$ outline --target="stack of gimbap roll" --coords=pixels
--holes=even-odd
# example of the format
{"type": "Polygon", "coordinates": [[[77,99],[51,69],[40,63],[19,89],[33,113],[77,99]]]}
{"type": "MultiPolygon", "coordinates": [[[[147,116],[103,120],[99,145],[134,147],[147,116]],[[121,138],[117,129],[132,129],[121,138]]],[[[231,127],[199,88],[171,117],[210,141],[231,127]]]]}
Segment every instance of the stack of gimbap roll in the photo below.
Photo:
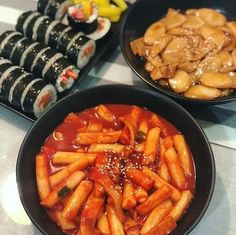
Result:
{"type": "Polygon", "coordinates": [[[74,30],[69,26],[67,26],[56,20],[53,20],[46,16],[40,14],[35,14],[35,12],[30,11],[22,14],[18,19],[16,26],[16,30],[22,33],[27,37],[31,38],[35,41],[43,42],[53,48],[59,51],[65,55],[80,69],[84,67],[89,61],[92,56],[94,55],[96,46],[95,41],[85,36],[82,32],[78,32],[74,30]]]}
{"type": "Polygon", "coordinates": [[[0,98],[6,101],[22,110],[27,113],[34,115],[35,117],[39,117],[45,110],[55,102],[57,98],[57,94],[55,89],[53,85],[47,83],[40,78],[36,78],[31,74],[25,72],[22,68],[18,66],[14,66],[10,61],[2,58],[0,58],[0,98]]]}
{"type": "Polygon", "coordinates": [[[43,14],[46,15],[50,16],[52,19],[56,19],[61,20],[65,15],[69,6],[72,5],[71,1],[69,0],[38,0],[37,7],[38,11],[43,14]]]}
{"type": "Polygon", "coordinates": [[[111,22],[108,18],[100,17],[98,15],[98,8],[95,2],[91,1],[78,1],[78,3],[73,5],[70,1],[66,0],[38,0],[38,11],[43,14],[48,16],[53,19],[61,20],[63,24],[70,25],[77,31],[81,31],[86,34],[86,36],[94,40],[102,39],[110,30],[111,26],[111,22]]]}
{"type": "Polygon", "coordinates": [[[32,73],[36,76],[42,77],[46,81],[54,85],[59,93],[65,90],[70,88],[74,82],[74,80],[78,78],[79,70],[65,58],[62,54],[46,45],[41,43],[35,42],[14,31],[7,31],[0,36],[0,55],[7,59],[11,60],[14,64],[22,66],[26,71],[32,73]]]}

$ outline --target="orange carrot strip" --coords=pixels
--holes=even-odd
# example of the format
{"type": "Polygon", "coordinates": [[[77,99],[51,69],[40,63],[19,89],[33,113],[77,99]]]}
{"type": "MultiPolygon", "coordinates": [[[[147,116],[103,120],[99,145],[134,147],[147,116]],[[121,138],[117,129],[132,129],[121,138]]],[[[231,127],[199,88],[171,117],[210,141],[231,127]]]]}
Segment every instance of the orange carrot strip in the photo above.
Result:
{"type": "Polygon", "coordinates": [[[78,77],[76,73],[75,73],[71,70],[67,70],[66,73],[66,77],[70,77],[74,79],[75,81],[78,77]]]}
{"type": "Polygon", "coordinates": [[[148,214],[150,212],[157,206],[170,197],[170,196],[172,192],[171,188],[166,185],[164,185],[158,189],[151,194],[146,201],[145,201],[137,206],[136,207],[137,212],[142,215],[148,214]]]}
{"type": "Polygon", "coordinates": [[[49,174],[48,171],[48,160],[46,156],[42,154],[38,154],[36,157],[36,178],[39,195],[41,200],[43,200],[50,192],[49,174]]]}

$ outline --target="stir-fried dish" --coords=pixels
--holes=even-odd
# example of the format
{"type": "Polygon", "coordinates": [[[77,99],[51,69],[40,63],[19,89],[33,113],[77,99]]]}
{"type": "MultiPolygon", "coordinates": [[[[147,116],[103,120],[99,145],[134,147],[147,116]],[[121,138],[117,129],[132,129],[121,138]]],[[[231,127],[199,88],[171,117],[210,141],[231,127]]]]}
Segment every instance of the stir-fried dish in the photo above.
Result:
{"type": "Polygon", "coordinates": [[[224,15],[217,11],[206,8],[192,9],[187,10],[183,13],[173,9],[169,9],[166,16],[148,27],[143,36],[131,42],[130,44],[133,54],[145,59],[145,69],[150,75],[151,79],[162,86],[186,97],[196,99],[210,100],[230,95],[236,87],[236,21],[228,21],[224,15]]]}
{"type": "Polygon", "coordinates": [[[127,105],[109,104],[111,105],[101,105],[83,111],[79,113],[70,113],[47,139],[36,157],[36,177],[41,206],[45,207],[51,219],[67,234],[79,235],[92,234],[142,234],[146,235],[163,234],[168,234],[176,228],[177,224],[189,206],[194,194],[195,182],[195,170],[192,155],[183,135],[170,123],[156,114],[140,107],[127,105]]]}

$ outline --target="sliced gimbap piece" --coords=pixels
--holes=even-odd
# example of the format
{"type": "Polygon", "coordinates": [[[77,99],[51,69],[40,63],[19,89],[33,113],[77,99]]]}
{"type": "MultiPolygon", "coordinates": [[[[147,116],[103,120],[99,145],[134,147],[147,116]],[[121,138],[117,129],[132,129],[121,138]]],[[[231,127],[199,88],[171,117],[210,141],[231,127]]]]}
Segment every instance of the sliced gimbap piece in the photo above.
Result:
{"type": "Polygon", "coordinates": [[[22,39],[22,35],[20,33],[13,31],[7,31],[1,35],[0,38],[0,55],[5,58],[9,59],[12,51],[18,41],[22,39]]]}
{"type": "Polygon", "coordinates": [[[4,80],[2,81],[1,88],[1,97],[3,97],[3,99],[7,100],[9,99],[9,95],[10,89],[13,85],[17,78],[24,74],[24,70],[21,67],[17,66],[11,66],[7,72],[7,73],[4,80]]]}
{"type": "Polygon", "coordinates": [[[14,65],[15,64],[22,66],[23,61],[21,60],[23,56],[24,59],[26,57],[21,55],[25,54],[25,51],[26,53],[32,44],[32,41],[30,39],[26,38],[22,38],[22,40],[19,40],[16,44],[14,49],[13,47],[10,58],[14,65]]]}
{"type": "MultiPolygon", "coordinates": [[[[74,66],[60,53],[46,45],[41,43],[35,42],[29,39],[24,37],[21,34],[21,39],[18,40],[10,53],[10,55],[7,59],[13,58],[15,64],[23,66],[26,71],[31,72],[36,76],[41,77],[56,86],[59,92],[63,91],[70,88],[74,81],[78,76],[79,70],[74,66]],[[50,76],[46,76],[48,70],[60,59],[61,64],[62,68],[61,70],[57,70],[51,69],[50,76]],[[63,83],[61,81],[63,77],[63,83]]],[[[3,51],[8,44],[6,41],[3,51]]]]}
{"type": "Polygon", "coordinates": [[[98,23],[97,27],[95,31],[91,33],[86,35],[88,37],[94,40],[98,40],[102,38],[106,35],[107,35],[110,30],[111,26],[111,21],[107,18],[102,17],[98,17],[98,23]]]}
{"type": "Polygon", "coordinates": [[[60,39],[64,37],[65,33],[69,31],[70,29],[71,31],[71,27],[65,25],[60,23],[61,24],[58,24],[53,28],[48,37],[48,44],[46,41],[46,37],[45,39],[45,43],[53,47],[54,48],[56,48],[58,44],[59,40],[60,39]]]}
{"type": "Polygon", "coordinates": [[[62,19],[64,15],[65,15],[67,11],[69,6],[72,5],[71,1],[69,0],[38,0],[37,8],[39,12],[40,12],[45,15],[47,15],[53,19],[58,19],[58,20],[62,19]]]}
{"type": "Polygon", "coordinates": [[[45,110],[47,108],[56,101],[57,97],[56,91],[54,86],[48,84],[41,79],[37,79],[30,74],[25,72],[22,68],[18,66],[14,66],[10,61],[0,58],[0,99],[7,101],[11,104],[28,113],[30,113],[37,117],[42,114],[45,110]]]}
{"type": "Polygon", "coordinates": [[[67,57],[74,63],[78,66],[77,67],[81,69],[82,68],[87,64],[90,59],[94,54],[96,45],[95,46],[95,41],[89,38],[84,35],[82,35],[74,41],[73,42],[69,47],[66,53],[67,57]]]}
{"type": "MultiPolygon", "coordinates": [[[[46,50],[50,48],[51,47],[45,47],[45,45],[40,43],[37,43],[37,44],[33,46],[33,47],[30,51],[25,57],[24,62],[24,64],[22,65],[26,71],[31,72],[32,72],[33,68],[34,60],[37,60],[37,57],[41,55],[42,52],[46,50]]],[[[33,42],[32,45],[34,44],[33,42]]],[[[21,57],[22,58],[23,54],[21,57]]]]}
{"type": "Polygon", "coordinates": [[[53,85],[49,84],[45,84],[45,82],[41,79],[34,79],[27,85],[22,95],[21,100],[21,105],[22,109],[26,112],[31,113],[36,117],[38,117],[49,107],[56,101],[56,91],[53,85]]]}
{"type": "Polygon", "coordinates": [[[66,54],[69,44],[77,38],[83,34],[84,33],[78,33],[72,29],[64,33],[64,35],[60,37],[58,42],[57,47],[56,49],[64,54],[66,54]]]}
{"type": "Polygon", "coordinates": [[[68,8],[68,21],[70,25],[78,31],[81,31],[85,33],[85,34],[89,34],[95,31],[97,28],[98,9],[96,4],[92,2],[87,2],[83,1],[68,8]]]}
{"type": "Polygon", "coordinates": [[[39,12],[28,11],[26,12],[25,12],[18,18],[16,26],[15,25],[16,30],[20,32],[24,35],[30,38],[32,37],[33,31],[33,26],[35,22],[41,15],[39,12]]]}
{"type": "Polygon", "coordinates": [[[32,36],[31,38],[35,41],[37,40],[38,32],[38,31],[40,27],[40,25],[45,25],[43,24],[47,25],[46,21],[47,22],[49,22],[49,17],[47,16],[42,15],[41,17],[40,15],[39,19],[38,17],[33,26],[33,31],[32,36]]]}
{"type": "Polygon", "coordinates": [[[56,83],[55,86],[58,91],[61,92],[65,90],[70,88],[74,82],[78,77],[79,71],[76,67],[77,66],[71,65],[66,59],[65,61],[64,57],[60,57],[49,67],[47,68],[47,72],[45,69],[45,80],[50,81],[53,76],[57,75],[56,83]]]}

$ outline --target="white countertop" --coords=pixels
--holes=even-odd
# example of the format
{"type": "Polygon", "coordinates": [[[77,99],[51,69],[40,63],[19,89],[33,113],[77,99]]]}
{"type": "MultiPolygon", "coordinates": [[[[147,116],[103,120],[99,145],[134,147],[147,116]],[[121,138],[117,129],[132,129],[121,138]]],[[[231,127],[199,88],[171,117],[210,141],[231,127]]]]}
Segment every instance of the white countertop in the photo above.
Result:
{"type": "MultiPolygon", "coordinates": [[[[210,141],[214,153],[216,164],[216,182],[215,191],[209,207],[206,213],[200,222],[191,233],[191,235],[201,234],[228,235],[232,235],[236,234],[236,155],[236,101],[222,105],[207,107],[203,107],[198,110],[193,110],[192,113],[202,127],[210,141]]],[[[0,107],[0,164],[1,168],[0,173],[0,234],[5,235],[37,235],[41,234],[31,222],[25,213],[23,208],[20,202],[16,186],[15,173],[15,168],[18,151],[25,135],[32,123],[13,112],[1,106],[0,107]]],[[[110,57],[100,61],[83,82],[78,89],[84,89],[93,86],[105,84],[118,83],[133,84],[141,86],[147,86],[134,75],[126,64],[120,52],[119,48],[114,48],[114,52],[110,57]]],[[[24,10],[35,9],[35,1],[29,0],[0,0],[0,33],[8,29],[13,29],[18,15],[24,10]]]]}

